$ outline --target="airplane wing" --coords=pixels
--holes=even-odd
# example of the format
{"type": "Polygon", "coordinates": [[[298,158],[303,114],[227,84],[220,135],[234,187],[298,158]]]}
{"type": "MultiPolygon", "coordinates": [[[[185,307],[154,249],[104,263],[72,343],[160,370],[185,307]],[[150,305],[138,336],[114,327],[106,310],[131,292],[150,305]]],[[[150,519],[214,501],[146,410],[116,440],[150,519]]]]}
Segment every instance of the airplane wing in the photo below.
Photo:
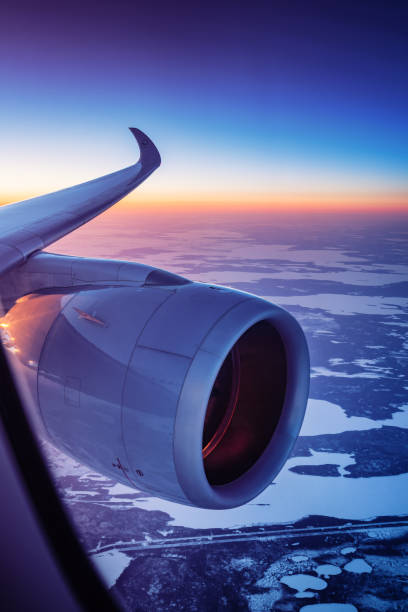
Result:
{"type": "MultiPolygon", "coordinates": [[[[264,490],[283,466],[300,431],[309,389],[309,357],[305,337],[298,323],[288,312],[261,298],[234,289],[195,282],[143,264],[35,253],[97,215],[129,192],[159,166],[160,157],[152,142],[138,130],[132,130],[141,148],[141,159],[134,166],[72,188],[0,208],[0,261],[5,267],[19,266],[0,281],[5,313],[0,322],[3,348],[26,382],[27,408],[40,433],[62,451],[110,478],[172,501],[203,508],[226,509],[242,505],[264,490]]],[[[18,425],[9,428],[20,434],[18,425]]]]}
{"type": "Polygon", "coordinates": [[[0,275],[22,263],[33,253],[44,248],[90,220],[116,203],[147,178],[161,163],[159,152],[153,142],[141,131],[136,128],[130,128],[140,148],[140,160],[134,165],[90,181],[42,196],[6,205],[0,207],[0,275]]]}

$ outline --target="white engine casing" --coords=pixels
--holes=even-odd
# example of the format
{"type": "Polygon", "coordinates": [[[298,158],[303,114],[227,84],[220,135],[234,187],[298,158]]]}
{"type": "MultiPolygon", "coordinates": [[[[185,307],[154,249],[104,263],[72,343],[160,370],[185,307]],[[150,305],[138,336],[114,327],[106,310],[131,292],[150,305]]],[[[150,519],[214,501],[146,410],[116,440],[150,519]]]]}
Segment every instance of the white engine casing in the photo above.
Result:
{"type": "MultiPolygon", "coordinates": [[[[304,334],[295,319],[285,310],[253,295],[223,287],[190,282],[173,275],[146,267],[143,284],[130,286],[106,283],[41,290],[21,298],[3,319],[13,331],[20,359],[35,379],[33,395],[47,433],[56,446],[91,467],[119,481],[158,496],[189,505],[218,509],[234,507],[246,503],[270,484],[287,459],[302,424],[309,388],[309,358],[304,334]],[[203,432],[209,401],[219,401],[213,398],[215,382],[232,351],[239,356],[239,386],[235,393],[234,409],[220,447],[225,444],[224,455],[215,449],[207,460],[203,455],[203,432]],[[30,322],[30,334],[24,335],[23,319],[30,322]],[[253,439],[255,435],[264,440],[260,444],[253,439]]],[[[235,376],[231,366],[222,374],[228,381],[235,376]]]]}

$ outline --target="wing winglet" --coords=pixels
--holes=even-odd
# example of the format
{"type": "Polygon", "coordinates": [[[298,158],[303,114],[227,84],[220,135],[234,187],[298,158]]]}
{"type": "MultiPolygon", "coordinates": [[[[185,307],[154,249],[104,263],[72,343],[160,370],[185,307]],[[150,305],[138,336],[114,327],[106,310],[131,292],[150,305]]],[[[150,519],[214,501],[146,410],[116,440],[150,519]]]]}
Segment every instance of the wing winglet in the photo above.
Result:
{"type": "Polygon", "coordinates": [[[145,171],[149,171],[150,167],[153,170],[160,166],[161,162],[161,158],[158,150],[154,144],[148,136],[143,132],[139,129],[134,127],[130,127],[129,129],[138,143],[140,151],[140,160],[139,160],[142,165],[142,167],[145,171]]]}

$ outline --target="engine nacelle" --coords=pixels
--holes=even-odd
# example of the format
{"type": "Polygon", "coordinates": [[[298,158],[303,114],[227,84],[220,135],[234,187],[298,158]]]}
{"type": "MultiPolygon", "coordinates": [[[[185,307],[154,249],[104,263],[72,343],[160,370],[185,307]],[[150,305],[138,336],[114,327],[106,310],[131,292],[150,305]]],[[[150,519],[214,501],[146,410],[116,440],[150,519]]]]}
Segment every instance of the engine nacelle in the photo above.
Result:
{"type": "Polygon", "coordinates": [[[222,287],[191,282],[158,270],[151,272],[142,286],[100,285],[70,287],[33,293],[20,299],[3,319],[4,343],[19,357],[32,379],[33,397],[48,435],[57,447],[109,477],[161,497],[185,504],[207,508],[230,508],[246,503],[271,483],[289,455],[302,423],[309,387],[309,358],[304,334],[295,319],[285,310],[253,295],[222,287]]]}

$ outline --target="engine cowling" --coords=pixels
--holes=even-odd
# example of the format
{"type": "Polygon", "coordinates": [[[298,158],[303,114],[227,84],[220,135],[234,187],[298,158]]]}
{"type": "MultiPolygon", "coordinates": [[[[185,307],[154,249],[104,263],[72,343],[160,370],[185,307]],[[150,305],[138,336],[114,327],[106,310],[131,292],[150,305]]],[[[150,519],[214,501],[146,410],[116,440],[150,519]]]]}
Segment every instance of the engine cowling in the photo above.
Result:
{"type": "Polygon", "coordinates": [[[298,323],[287,311],[253,295],[223,287],[194,283],[162,271],[153,271],[141,287],[103,284],[41,291],[22,297],[2,320],[5,344],[23,363],[31,380],[32,395],[47,434],[57,447],[93,468],[123,483],[176,502],[207,508],[229,508],[244,504],[263,490],[279,472],[290,452],[302,424],[309,387],[309,357],[304,335],[298,323]]]}

